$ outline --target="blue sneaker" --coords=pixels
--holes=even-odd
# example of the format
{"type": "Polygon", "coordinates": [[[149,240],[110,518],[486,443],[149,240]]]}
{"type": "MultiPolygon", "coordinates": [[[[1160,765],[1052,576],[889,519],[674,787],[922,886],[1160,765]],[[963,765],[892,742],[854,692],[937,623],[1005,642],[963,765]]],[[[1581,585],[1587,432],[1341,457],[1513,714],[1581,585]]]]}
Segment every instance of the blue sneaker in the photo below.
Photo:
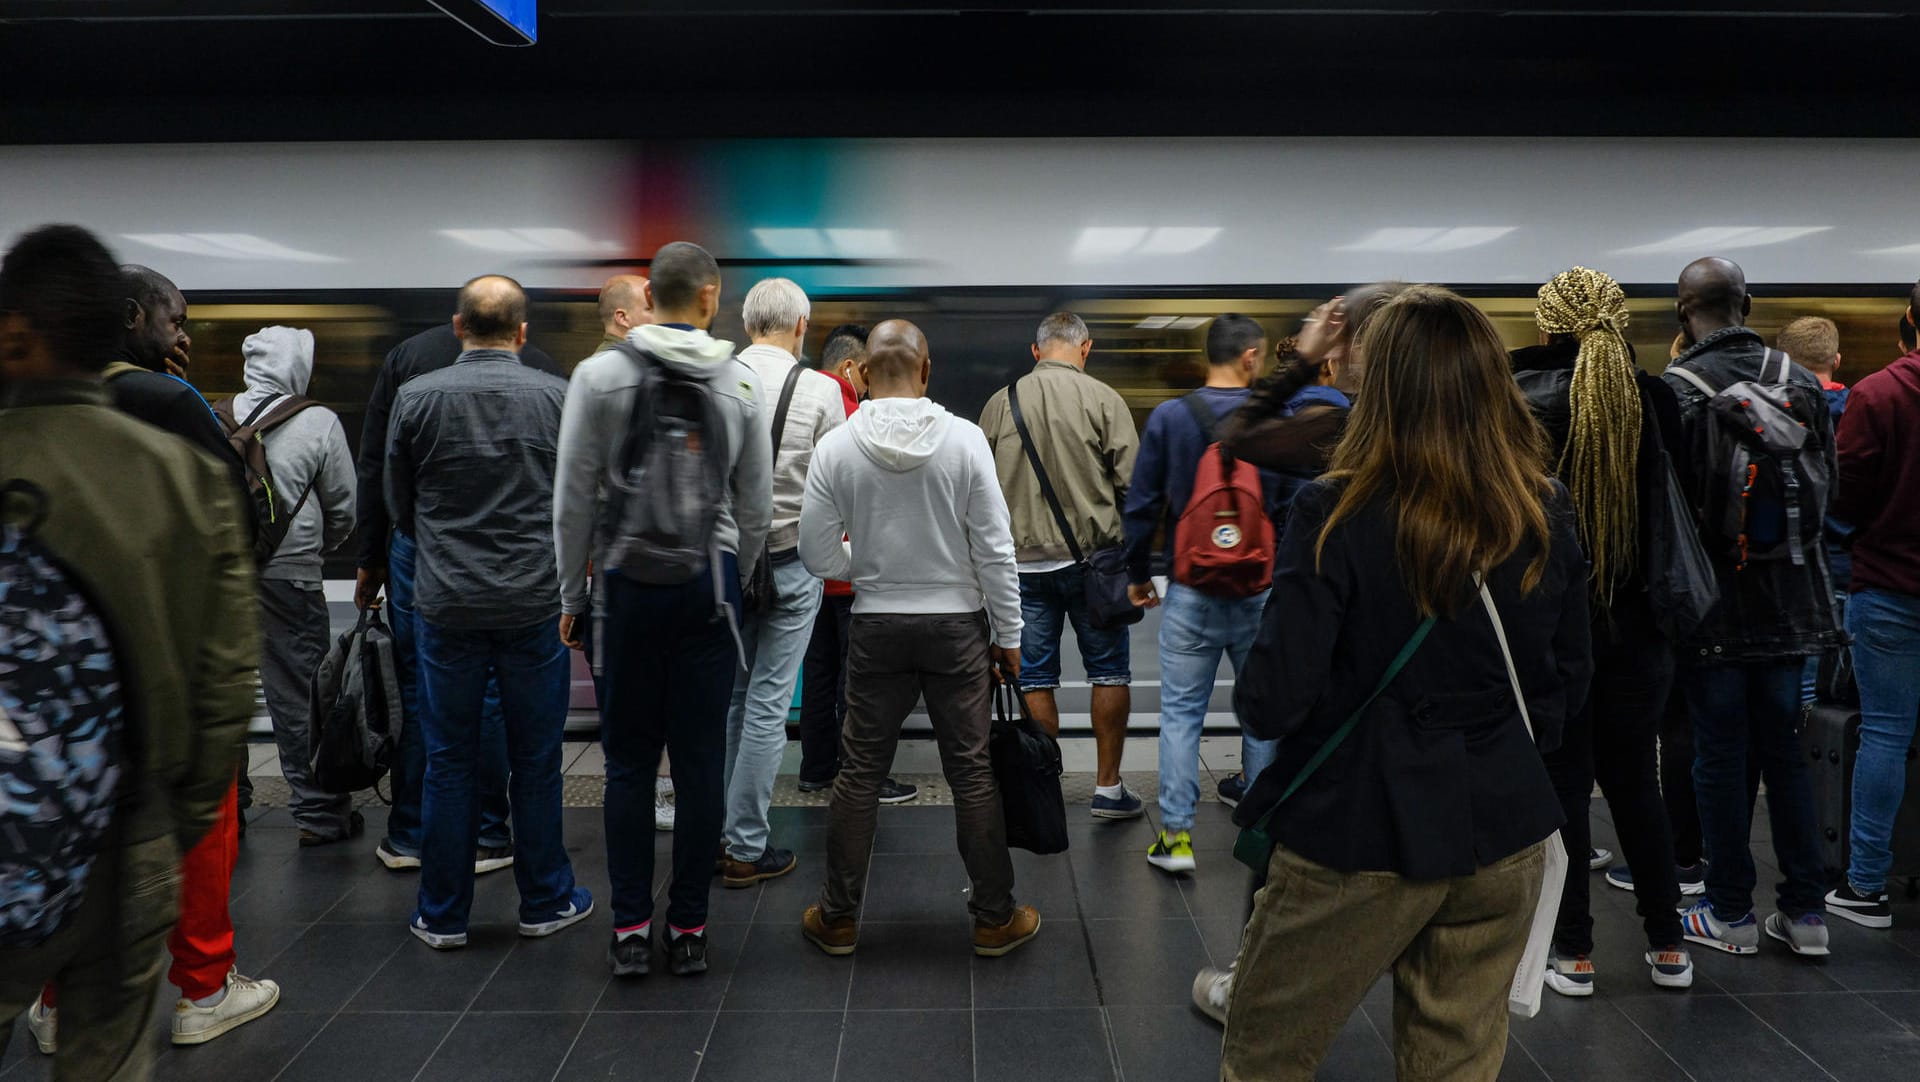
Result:
{"type": "Polygon", "coordinates": [[[1219,801],[1227,806],[1237,808],[1249,789],[1249,784],[1243,775],[1236,773],[1220,780],[1217,785],[1217,793],[1219,801]]]}
{"type": "Polygon", "coordinates": [[[568,905],[556,911],[543,915],[543,919],[532,920],[522,919],[518,928],[520,936],[532,938],[548,936],[585,919],[594,911],[593,897],[586,888],[576,887],[570,897],[568,905]]]}
{"type": "Polygon", "coordinates": [[[409,929],[413,935],[434,949],[443,951],[461,948],[467,945],[468,936],[465,931],[453,933],[437,933],[429,930],[423,917],[416,913],[409,923],[409,929]]]}
{"type": "Polygon", "coordinates": [[[1738,955],[1757,954],[1759,926],[1751,910],[1735,921],[1727,923],[1716,916],[1709,901],[1701,899],[1681,914],[1684,938],[1688,941],[1738,955]]]}
{"type": "Polygon", "coordinates": [[[1097,819],[1120,820],[1139,818],[1144,812],[1143,800],[1128,789],[1122,781],[1120,796],[1110,797],[1099,795],[1097,791],[1091,800],[1090,809],[1092,817],[1097,819]]]}

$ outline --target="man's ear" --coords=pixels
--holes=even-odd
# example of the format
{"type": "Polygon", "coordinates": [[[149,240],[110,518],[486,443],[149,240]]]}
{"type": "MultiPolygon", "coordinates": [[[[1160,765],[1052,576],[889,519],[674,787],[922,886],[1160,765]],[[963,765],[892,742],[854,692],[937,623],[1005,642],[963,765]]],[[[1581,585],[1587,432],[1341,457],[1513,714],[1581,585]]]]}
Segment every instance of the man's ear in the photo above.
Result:
{"type": "Polygon", "coordinates": [[[1089,359],[1093,344],[1093,340],[1089,338],[1081,344],[1080,357],[1083,364],[1089,359]]]}
{"type": "Polygon", "coordinates": [[[452,326],[457,338],[458,336],[463,342],[466,336],[463,321],[460,315],[456,314],[452,320],[452,326]]]}
{"type": "Polygon", "coordinates": [[[123,317],[123,325],[126,330],[133,330],[140,325],[144,317],[144,310],[138,301],[128,297],[124,302],[123,317]]]}

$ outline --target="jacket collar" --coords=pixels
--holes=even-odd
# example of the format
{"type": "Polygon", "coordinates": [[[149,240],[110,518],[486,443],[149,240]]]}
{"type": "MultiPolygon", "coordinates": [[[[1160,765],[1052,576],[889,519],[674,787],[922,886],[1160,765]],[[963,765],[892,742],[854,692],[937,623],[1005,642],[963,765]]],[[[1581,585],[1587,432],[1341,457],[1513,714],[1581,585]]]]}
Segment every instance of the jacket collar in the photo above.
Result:
{"type": "Polygon", "coordinates": [[[1512,367],[1516,372],[1527,371],[1572,370],[1575,365],[1579,350],[1578,342],[1563,342],[1523,347],[1511,352],[1512,367]]]}
{"type": "Polygon", "coordinates": [[[110,406],[110,399],[100,382],[91,380],[28,381],[12,387],[4,397],[0,397],[0,407],[9,408],[80,405],[110,406]]]}
{"type": "Polygon", "coordinates": [[[1078,374],[1085,374],[1084,369],[1077,365],[1061,361],[1047,359],[1036,362],[1035,371],[1047,368],[1063,369],[1078,374]]]}
{"type": "Polygon", "coordinates": [[[1684,364],[1695,359],[1708,352],[1720,352],[1737,340],[1747,339],[1764,349],[1765,341],[1757,332],[1743,325],[1733,325],[1711,333],[1697,342],[1670,363],[1674,365],[1684,364]]]}
{"type": "Polygon", "coordinates": [[[456,363],[463,363],[473,361],[507,361],[517,364],[521,362],[519,356],[514,350],[497,348],[477,348],[463,351],[456,359],[456,363]]]}

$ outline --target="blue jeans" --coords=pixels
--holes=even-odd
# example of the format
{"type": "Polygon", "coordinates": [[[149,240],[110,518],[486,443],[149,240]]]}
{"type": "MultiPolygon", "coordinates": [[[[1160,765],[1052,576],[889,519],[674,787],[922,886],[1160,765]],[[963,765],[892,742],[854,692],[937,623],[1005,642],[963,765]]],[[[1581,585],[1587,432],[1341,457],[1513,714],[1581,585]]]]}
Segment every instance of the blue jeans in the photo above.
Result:
{"type": "Polygon", "coordinates": [[[1883,891],[1891,863],[1891,839],[1895,818],[1904,797],[1907,754],[1914,741],[1920,709],[1920,597],[1875,589],[1864,589],[1852,595],[1846,616],[1861,699],[1860,745],[1854,768],[1848,880],[1859,893],[1870,895],[1883,891]]]}
{"type": "Polygon", "coordinates": [[[1020,690],[1024,693],[1058,688],[1060,681],[1060,645],[1064,623],[1072,626],[1089,682],[1097,686],[1126,686],[1130,684],[1130,627],[1098,629],[1087,620],[1084,565],[1075,565],[1058,571],[1019,574],[1022,620],[1020,690]]]}
{"type": "MultiPolygon", "coordinates": [[[[1826,549],[1835,603],[1834,610],[1837,617],[1843,618],[1849,601],[1849,591],[1851,575],[1851,550],[1830,540],[1826,543],[1826,549]]],[[[1802,704],[1811,704],[1817,700],[1817,681],[1821,658],[1816,655],[1805,659],[1802,681],[1802,704]]]]}
{"type": "MultiPolygon", "coordinates": [[[[732,626],[715,603],[713,580],[704,573],[686,585],[639,585],[612,571],[606,575],[600,648],[604,651],[601,737],[608,767],[604,813],[615,929],[636,927],[652,918],[655,845],[652,825],[654,780],[663,745],[670,753],[676,810],[667,919],[671,926],[690,930],[704,925],[723,819],[725,720],[738,659],[732,626]]],[[[740,601],[737,563],[732,553],[723,553],[720,574],[727,601],[737,613],[740,601]]]]}
{"type": "MultiPolygon", "coordinates": [[[[390,770],[391,805],[386,842],[399,855],[419,857],[422,838],[422,797],[426,766],[426,744],[422,733],[413,589],[416,548],[413,540],[397,530],[390,545],[387,617],[395,640],[395,666],[401,689],[404,719],[397,754],[390,770]]],[[[507,789],[507,755],[497,679],[489,675],[481,720],[482,755],[479,760],[480,847],[497,848],[511,846],[507,789]]]]}
{"type": "MultiPolygon", "coordinates": [[[[1177,583],[1171,583],[1164,601],[1159,636],[1162,704],[1159,737],[1159,803],[1165,831],[1191,830],[1198,798],[1199,744],[1222,653],[1229,658],[1235,677],[1239,675],[1258,631],[1267,593],[1243,599],[1214,598],[1177,583]]],[[[1243,736],[1243,769],[1250,781],[1274,759],[1275,743],[1243,736]]]]}
{"type": "Polygon", "coordinates": [[[744,620],[740,631],[748,668],[736,672],[727,719],[724,781],[727,796],[724,840],[733,859],[751,862],[761,858],[769,842],[768,814],[773,788],[787,741],[786,725],[800,672],[822,597],[822,585],[796,557],[772,568],[776,598],[773,606],[744,620]]]}
{"type": "Polygon", "coordinates": [[[1824,864],[1819,847],[1810,780],[1798,733],[1801,659],[1698,667],[1680,674],[1694,733],[1695,753],[1693,775],[1707,860],[1707,898],[1721,920],[1735,921],[1752,910],[1756,871],[1750,847],[1752,811],[1747,785],[1749,756],[1757,760],[1765,786],[1776,858],[1785,880],[1778,887],[1778,908],[1790,917],[1824,912],[1824,864]]]}
{"type": "Polygon", "coordinates": [[[423,715],[428,764],[423,803],[425,824],[418,912],[431,932],[452,933],[466,930],[474,889],[473,854],[479,839],[479,804],[475,797],[477,760],[482,739],[482,704],[490,671],[499,682],[510,766],[509,787],[517,846],[514,865],[522,921],[542,922],[570,903],[576,883],[562,837],[562,739],[570,688],[570,660],[557,632],[556,619],[509,630],[465,630],[441,627],[423,619],[417,623],[423,715]]]}

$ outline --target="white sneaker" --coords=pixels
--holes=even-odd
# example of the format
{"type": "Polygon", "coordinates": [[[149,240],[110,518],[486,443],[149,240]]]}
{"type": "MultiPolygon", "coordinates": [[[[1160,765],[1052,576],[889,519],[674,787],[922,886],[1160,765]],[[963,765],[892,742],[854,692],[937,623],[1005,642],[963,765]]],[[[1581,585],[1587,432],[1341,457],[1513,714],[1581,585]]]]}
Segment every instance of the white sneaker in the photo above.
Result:
{"type": "Polygon", "coordinates": [[[1192,987],[1192,1003],[1204,1014],[1215,1022],[1225,1025],[1234,978],[1234,966],[1224,970],[1208,967],[1202,968],[1195,977],[1192,987]]]}
{"type": "Polygon", "coordinates": [[[37,997],[27,1012],[28,1029],[41,1054],[52,1056],[57,1052],[57,1008],[45,1007],[43,999],[37,997]]]}
{"type": "Polygon", "coordinates": [[[183,998],[177,1001],[172,1020],[172,1043],[176,1045],[195,1045],[210,1041],[237,1027],[262,1016],[276,1005],[280,997],[280,988],[273,980],[247,978],[230,969],[224,984],[225,997],[218,1003],[209,1007],[197,1007],[191,1000],[183,998]]]}
{"type": "Polygon", "coordinates": [[[674,801],[674,788],[670,777],[661,777],[656,779],[654,810],[654,824],[657,831],[673,831],[676,820],[676,807],[674,801]]]}

